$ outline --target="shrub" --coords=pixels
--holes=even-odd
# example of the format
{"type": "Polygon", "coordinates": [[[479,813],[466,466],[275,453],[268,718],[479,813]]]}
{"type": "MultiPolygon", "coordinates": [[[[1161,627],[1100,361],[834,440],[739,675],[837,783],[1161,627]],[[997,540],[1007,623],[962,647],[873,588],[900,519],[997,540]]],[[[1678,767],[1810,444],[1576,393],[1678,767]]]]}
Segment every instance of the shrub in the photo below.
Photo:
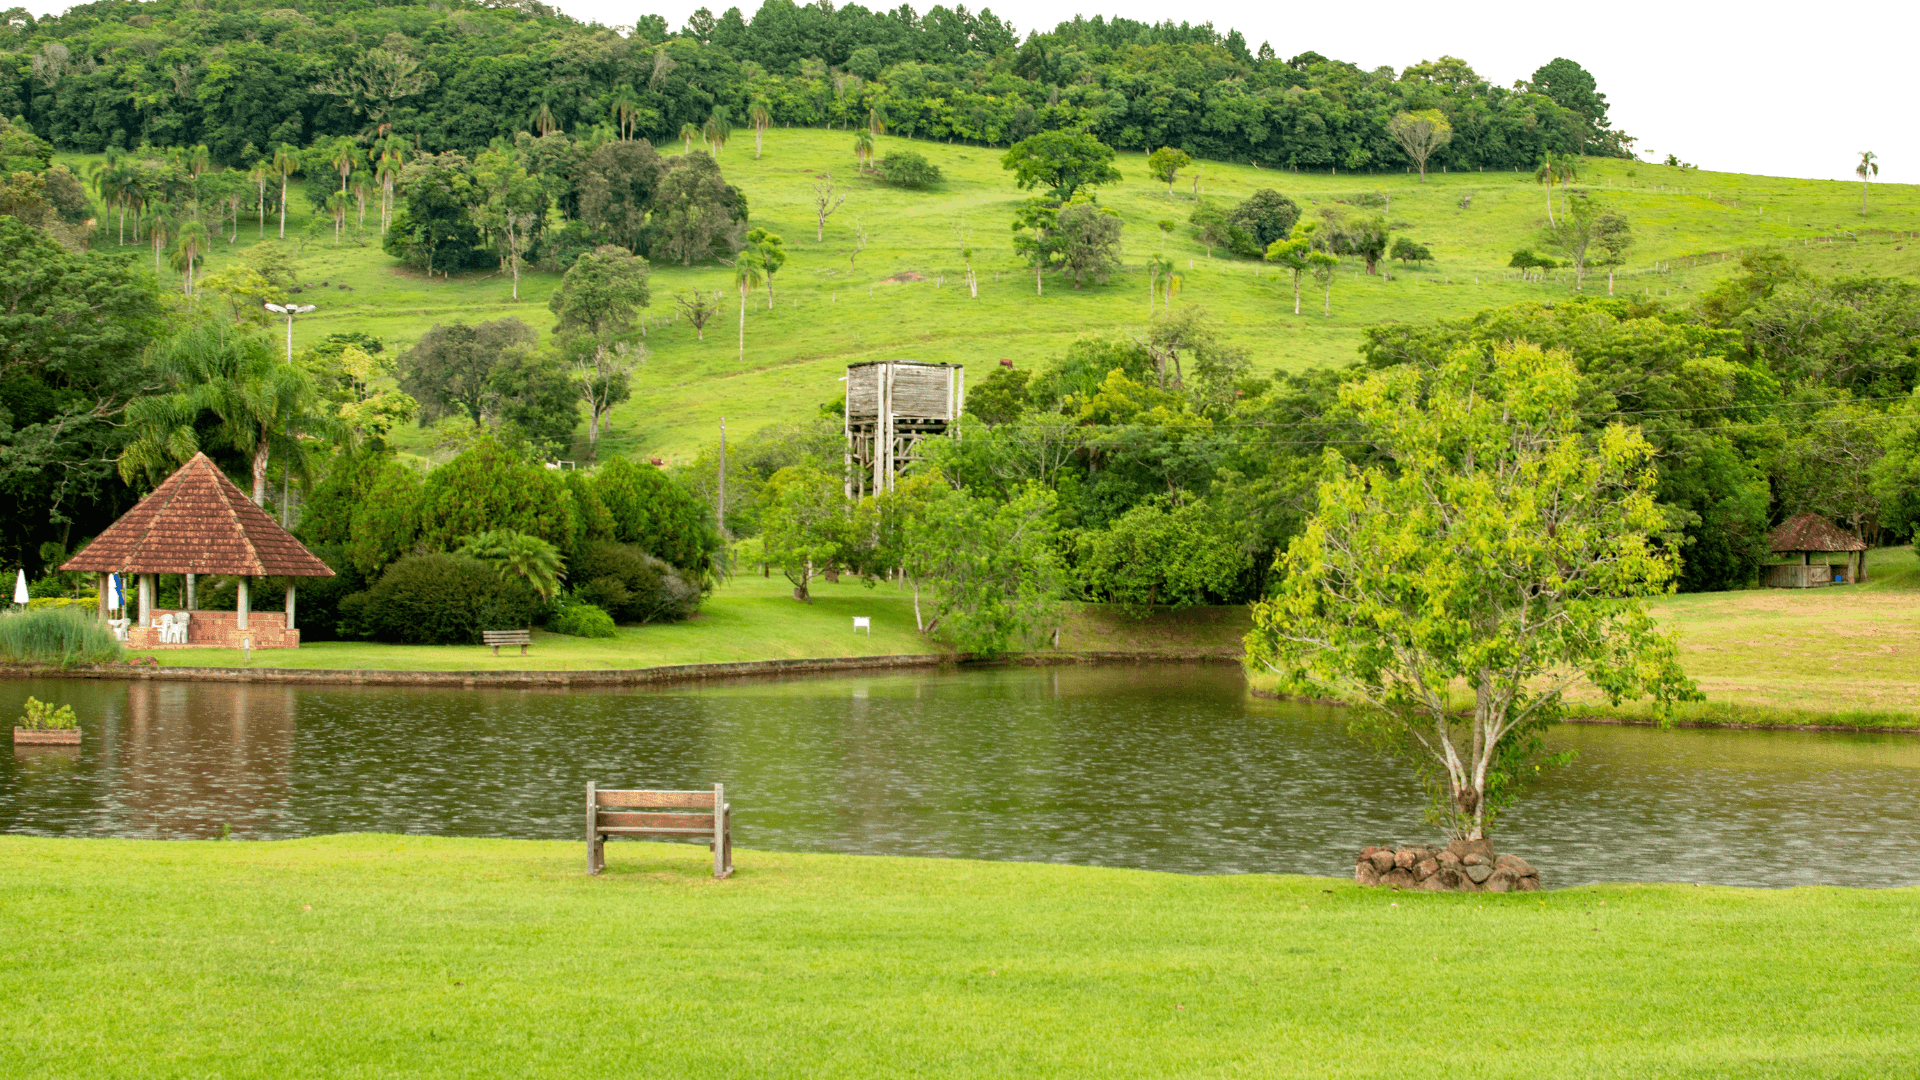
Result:
{"type": "Polygon", "coordinates": [[[16,726],[28,730],[52,730],[71,729],[80,726],[70,705],[61,705],[56,709],[52,704],[41,702],[29,695],[24,705],[24,715],[15,721],[16,726]]]}
{"type": "Polygon", "coordinates": [[[895,151],[882,156],[877,170],[881,181],[891,186],[917,190],[925,190],[943,181],[941,170],[915,151],[895,151]]]}
{"type": "Polygon", "coordinates": [[[93,596],[77,598],[60,596],[50,597],[32,597],[27,606],[31,610],[73,608],[91,612],[96,609],[98,601],[97,593],[93,596]]]}
{"type": "MultiPolygon", "coordinates": [[[[309,550],[336,573],[333,577],[296,579],[296,623],[303,642],[337,640],[345,636],[340,631],[341,606],[347,598],[366,589],[368,581],[353,565],[344,546],[337,544],[318,543],[309,545],[309,550]]],[[[268,581],[265,588],[284,587],[284,580],[268,581]]],[[[262,598],[268,595],[264,590],[256,594],[262,598]]],[[[208,580],[205,585],[215,584],[208,580]]]]}
{"type": "Polygon", "coordinates": [[[33,609],[0,615],[0,657],[12,662],[50,665],[65,669],[73,664],[117,662],[123,657],[123,647],[107,626],[90,613],[70,607],[33,609]]]}
{"type": "Polygon", "coordinates": [[[482,630],[515,628],[529,625],[538,605],[537,597],[523,582],[505,577],[480,560],[462,556],[435,554],[402,558],[391,565],[372,588],[346,598],[340,605],[342,627],[354,636],[407,644],[480,644],[482,630]]]}
{"type": "Polygon", "coordinates": [[[547,622],[547,629],[555,633],[584,638],[612,638],[616,636],[616,627],[613,618],[603,609],[590,603],[571,601],[560,604],[554,616],[547,622]]]}
{"type": "Polygon", "coordinates": [[[600,607],[620,623],[666,622],[688,618],[697,610],[702,593],[698,582],[686,573],[634,545],[598,542],[584,545],[575,560],[573,581],[581,583],[575,594],[579,600],[600,607]]]}
{"type": "MultiPolygon", "coordinates": [[[[614,459],[595,472],[592,487],[611,516],[615,541],[638,545],[647,552],[676,566],[705,575],[714,552],[722,546],[710,508],[655,466],[635,464],[625,459],[614,459]]],[[[591,579],[576,567],[572,580],[583,581],[591,579]]]]}
{"type": "Polygon", "coordinates": [[[494,530],[508,530],[541,538],[563,552],[572,547],[575,524],[573,502],[556,472],[532,463],[488,435],[476,440],[469,448],[428,475],[421,489],[419,542],[430,552],[455,549],[467,537],[494,530]]]}

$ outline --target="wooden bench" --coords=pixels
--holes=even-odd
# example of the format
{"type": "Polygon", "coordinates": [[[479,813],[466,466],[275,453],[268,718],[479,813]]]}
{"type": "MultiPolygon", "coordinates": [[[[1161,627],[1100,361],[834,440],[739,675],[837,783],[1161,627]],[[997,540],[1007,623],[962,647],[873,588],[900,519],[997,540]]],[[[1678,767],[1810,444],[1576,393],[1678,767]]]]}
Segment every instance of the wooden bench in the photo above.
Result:
{"type": "Polygon", "coordinates": [[[586,814],[589,874],[599,874],[605,865],[604,844],[608,836],[657,837],[676,839],[706,840],[714,854],[714,876],[722,880],[734,871],[731,859],[730,808],[724,798],[724,785],[716,784],[710,791],[600,790],[590,781],[587,785],[586,814]]]}
{"type": "Polygon", "coordinates": [[[522,657],[527,655],[527,648],[530,643],[530,630],[521,629],[517,630],[486,630],[482,631],[484,644],[492,646],[493,655],[497,656],[502,645],[519,645],[522,657]]]}

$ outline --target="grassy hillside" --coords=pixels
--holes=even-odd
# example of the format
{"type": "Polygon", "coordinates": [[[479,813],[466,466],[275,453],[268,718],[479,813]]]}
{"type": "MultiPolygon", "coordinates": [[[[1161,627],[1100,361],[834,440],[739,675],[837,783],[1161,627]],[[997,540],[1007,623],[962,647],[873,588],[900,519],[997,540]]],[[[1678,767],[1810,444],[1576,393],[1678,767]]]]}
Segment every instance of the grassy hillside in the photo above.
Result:
{"type": "MultiPolygon", "coordinates": [[[[1264,371],[1292,370],[1351,360],[1362,327],[1390,320],[1423,320],[1567,293],[1566,282],[1522,282],[1504,267],[1514,248],[1531,245],[1546,214],[1546,191],[1527,174],[1373,175],[1298,174],[1206,162],[1200,183],[1204,195],[1230,202],[1269,185],[1289,195],[1311,214],[1316,204],[1372,192],[1388,194],[1394,230],[1432,247],[1436,263],[1371,279],[1347,267],[1334,286],[1330,319],[1313,296],[1296,318],[1285,276],[1255,262],[1208,257],[1185,222],[1194,204],[1187,175],[1171,194],[1149,178],[1141,154],[1119,155],[1124,181],[1100,196],[1126,219],[1125,273],[1108,286],[1077,290],[1050,278],[1041,297],[1011,250],[1009,224],[1020,199],[994,148],[915,142],[949,179],[938,191],[895,191],[856,176],[849,132],[775,129],[757,161],[748,137],[735,139],[720,158],[724,171],[748,195],[754,223],[783,235],[791,253],[769,312],[763,291],[748,312],[746,360],[737,361],[737,305],[728,268],[656,266],[652,315],[670,319],[674,292],[722,289],[729,306],[700,342],[686,323],[650,329],[651,358],[637,377],[634,399],[614,412],[610,451],[685,455],[712,438],[723,415],[736,436],[770,421],[798,417],[838,394],[843,365],[882,357],[961,362],[982,379],[1001,357],[1032,367],[1057,354],[1078,335],[1136,330],[1148,317],[1144,260],[1159,246],[1186,269],[1177,302],[1201,305],[1218,317],[1264,371]],[[816,177],[828,170],[853,193],[816,242],[810,198],[816,177]],[[970,297],[960,281],[963,228],[981,274],[980,297],[970,297]],[[868,229],[870,245],[853,266],[848,263],[855,218],[868,229]],[[1154,223],[1178,223],[1165,238],[1154,223]]],[[[1580,179],[1624,209],[1639,237],[1615,289],[1684,300],[1734,267],[1723,255],[1759,245],[1792,251],[1819,273],[1915,274],[1920,253],[1907,239],[1920,229],[1920,188],[1877,184],[1862,220],[1859,185],[1690,171],[1623,161],[1589,160],[1580,179]]],[[[478,273],[428,281],[379,251],[377,228],[333,244],[330,224],[295,206],[287,243],[300,242],[305,300],[321,308],[299,324],[296,341],[348,330],[369,331],[403,347],[436,322],[517,315],[545,334],[553,322],[545,306],[558,275],[527,274],[516,305],[502,273],[478,273]]],[[[238,244],[215,244],[210,270],[256,239],[254,227],[243,227],[238,244]]],[[[408,445],[425,450],[430,440],[416,431],[408,445]]],[[[880,153],[910,144],[882,137],[880,153]]]]}
{"type": "Polygon", "coordinates": [[[715,883],[704,847],[612,844],[604,877],[585,876],[583,843],[356,835],[255,843],[0,838],[0,930],[10,943],[0,974],[0,1071],[11,1077],[570,1077],[592,1075],[774,1077],[1540,1077],[1888,1077],[1920,1071],[1920,999],[1909,988],[1920,945],[1912,929],[1914,890],[1601,885],[1540,893],[1451,895],[1369,890],[1331,879],[1268,875],[1197,876],[1016,863],[736,851],[737,875],[715,883]]]}

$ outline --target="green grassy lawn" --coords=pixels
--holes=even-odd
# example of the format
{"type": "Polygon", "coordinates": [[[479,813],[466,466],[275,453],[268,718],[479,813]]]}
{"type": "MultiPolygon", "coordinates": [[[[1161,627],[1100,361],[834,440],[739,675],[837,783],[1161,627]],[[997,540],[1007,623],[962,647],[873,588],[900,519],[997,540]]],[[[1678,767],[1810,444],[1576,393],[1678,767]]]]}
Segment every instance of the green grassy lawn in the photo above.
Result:
{"type": "MultiPolygon", "coordinates": [[[[726,267],[654,267],[652,316],[669,317],[677,292],[721,290],[730,305],[700,341],[685,322],[650,329],[651,357],[636,377],[634,399],[614,411],[607,451],[675,457],[712,440],[723,415],[736,437],[768,422],[800,418],[837,394],[846,363],[889,357],[967,363],[980,379],[1003,357],[1032,368],[1057,355],[1077,336],[1138,331],[1148,317],[1144,260],[1159,248],[1184,267],[1179,302],[1198,304],[1219,318],[1262,371],[1294,370],[1351,360],[1363,326],[1458,316],[1488,307],[1568,295],[1568,282],[1522,282],[1504,268],[1513,249],[1530,245],[1546,214],[1546,192],[1527,174],[1364,175],[1295,174],[1213,162],[1204,164],[1202,193],[1229,203],[1265,186],[1290,194],[1310,215],[1317,205],[1374,191],[1390,195],[1394,230],[1432,247],[1437,262],[1370,278],[1346,267],[1334,286],[1330,318],[1315,295],[1293,316],[1289,283],[1269,266],[1207,255],[1185,223],[1194,203],[1185,176],[1172,195],[1149,178],[1141,154],[1119,155],[1124,181],[1099,195],[1125,218],[1125,271],[1108,286],[1078,289],[1051,278],[1042,297],[1013,255],[1008,227],[1020,199],[993,148],[914,142],[949,178],[938,191],[905,193],[856,175],[849,132],[774,129],[758,161],[748,139],[736,139],[720,158],[725,174],[747,193],[755,224],[782,234],[791,253],[768,311],[764,293],[749,307],[745,362],[737,359],[737,295],[726,267]],[[816,177],[828,170],[853,193],[816,242],[810,199],[816,177]],[[976,299],[961,284],[962,246],[972,246],[982,285],[976,299]],[[852,225],[857,218],[869,230],[870,247],[850,264],[852,225]],[[1154,224],[1163,219],[1178,223],[1167,237],[1154,224]]],[[[1920,186],[1874,185],[1870,216],[1860,218],[1858,184],[1679,170],[1633,162],[1585,162],[1580,181],[1613,199],[1633,221],[1638,240],[1616,290],[1686,299],[1736,267],[1717,255],[1765,245],[1795,253],[1816,271],[1913,275],[1920,257],[1906,236],[1920,229],[1920,186]],[[1809,242],[1865,227],[1857,242],[1809,242]],[[1672,261],[1673,273],[1647,272],[1672,261]]],[[[339,331],[366,331],[404,348],[437,322],[519,316],[544,334],[553,322],[545,307],[558,275],[529,272],[514,304],[506,275],[490,271],[427,281],[379,251],[377,229],[354,230],[336,247],[329,218],[318,223],[297,196],[286,243],[300,246],[304,301],[320,307],[298,324],[297,341],[339,331]]],[[[257,236],[244,221],[237,244],[216,244],[207,269],[216,271],[257,236]]],[[[413,452],[434,453],[433,434],[415,431],[401,440],[413,452]]],[[[888,135],[880,153],[910,144],[888,135]]],[[[1587,289],[1606,291],[1604,275],[1587,289]]]]}
{"type": "MultiPolygon", "coordinates": [[[[950,653],[916,631],[911,595],[882,582],[870,588],[850,578],[838,583],[814,582],[811,604],[796,602],[786,578],[742,574],[719,588],[694,619],[679,623],[619,628],[616,639],[585,639],[537,631],[527,657],[510,648],[497,657],[485,646],[414,646],[353,642],[312,642],[297,649],[254,652],[250,666],[267,668],[378,670],[597,670],[780,659],[950,653]],[[853,631],[853,615],[872,619],[872,633],[853,631]]],[[[1248,625],[1244,609],[1226,608],[1159,614],[1143,621],[1097,605],[1069,605],[1060,643],[1062,651],[1181,651],[1236,648],[1248,625]]],[[[156,657],[164,666],[233,667],[243,664],[240,652],[209,648],[150,651],[131,655],[156,657]]]]}
{"type": "Polygon", "coordinates": [[[0,1072],[10,1076],[111,1077],[893,1077],[1883,1077],[1920,1072],[1920,1001],[1909,985],[1920,954],[1915,891],[1612,885],[1533,894],[1455,896],[1382,892],[1331,879],[1253,875],[1201,877],[1084,867],[739,851],[735,877],[716,884],[704,847],[614,844],[604,877],[585,876],[583,843],[348,835],[286,842],[169,842],[0,838],[0,1072]]]}
{"type": "MultiPolygon", "coordinates": [[[[1827,722],[1864,725],[1920,726],[1920,562],[1910,547],[1877,549],[1869,554],[1868,581],[1862,585],[1806,589],[1764,589],[1671,596],[1653,605],[1663,624],[1680,632],[1683,665],[1709,700],[1682,710],[1683,718],[1756,722],[1827,722]]],[[[1628,706],[1622,713],[1636,716],[1641,710],[1628,706]]]]}

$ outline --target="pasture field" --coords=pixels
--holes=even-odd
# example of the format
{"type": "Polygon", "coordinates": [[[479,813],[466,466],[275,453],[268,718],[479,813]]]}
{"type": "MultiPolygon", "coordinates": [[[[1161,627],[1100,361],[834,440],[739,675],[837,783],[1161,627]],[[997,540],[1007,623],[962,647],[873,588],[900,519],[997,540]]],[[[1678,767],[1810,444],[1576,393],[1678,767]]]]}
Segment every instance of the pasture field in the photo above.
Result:
{"type": "MultiPolygon", "coordinates": [[[[1172,194],[1149,177],[1142,154],[1118,155],[1123,181],[1098,195],[1124,217],[1124,271],[1108,285],[1081,288],[1050,276],[1041,297],[1012,250],[1009,226],[1023,193],[1000,166],[1001,149],[881,137],[879,154],[910,147],[939,165],[947,179],[936,191],[902,192],[858,175],[849,131],[773,128],[757,161],[750,138],[735,138],[720,156],[724,173],[747,194],[754,224],[782,235],[791,257],[775,277],[771,310],[763,288],[748,303],[745,360],[738,353],[738,294],[727,266],[655,266],[646,343],[652,354],[636,375],[633,399],[615,410],[604,452],[683,458],[714,438],[723,415],[734,438],[768,423],[804,417],[837,394],[844,364],[890,357],[965,363],[978,381],[1003,358],[1034,369],[1081,336],[1137,333],[1149,317],[1144,261],[1158,249],[1175,261],[1183,278],[1174,302],[1204,307],[1265,373],[1349,362],[1367,325],[1467,315],[1485,308],[1568,295],[1570,280],[1524,281],[1505,266],[1516,247],[1535,247],[1548,193],[1529,173],[1412,174],[1294,174],[1212,162],[1200,163],[1200,194],[1228,205],[1265,186],[1289,195],[1308,213],[1340,200],[1383,194],[1393,231],[1430,246],[1436,261],[1369,278],[1349,259],[1333,285],[1330,317],[1310,289],[1295,317],[1289,280],[1272,266],[1208,253],[1191,234],[1192,170],[1180,177],[1172,194]],[[689,323],[673,320],[673,295],[719,291],[725,306],[700,341],[689,323]],[[812,188],[828,171],[848,197],[816,240],[812,188]],[[964,287],[962,250],[970,246],[981,283],[977,299],[964,287]],[[855,221],[870,237],[865,252],[852,256],[855,221]]],[[[1920,187],[1875,184],[1863,219],[1858,184],[1717,173],[1592,158],[1581,166],[1580,183],[1613,201],[1632,220],[1638,240],[1613,284],[1615,291],[1683,302],[1734,269],[1739,251],[1772,246],[1794,254],[1815,272],[1914,275],[1920,268],[1920,187]]],[[[402,349],[437,322],[518,316],[545,335],[554,321],[545,307],[559,275],[523,273],[518,304],[504,272],[480,272],[428,280],[380,251],[377,227],[350,228],[336,245],[330,218],[315,219],[296,191],[285,244],[298,246],[305,301],[320,308],[297,324],[296,343],[341,331],[367,331],[402,349]]],[[[215,271],[256,239],[258,228],[244,219],[237,243],[216,243],[207,270],[215,271]]],[[[410,452],[436,453],[436,433],[414,430],[399,440],[410,452]]],[[[1605,292],[1608,280],[1595,274],[1586,290],[1605,292]]]]}
{"type": "Polygon", "coordinates": [[[1909,988],[1920,953],[1913,889],[1746,889],[1681,885],[1600,885],[1518,895],[1394,893],[1327,878],[1262,875],[1193,876],[1075,866],[737,851],[735,877],[716,883],[704,846],[611,844],[604,877],[584,874],[584,843],[354,834],[281,842],[75,840],[0,836],[0,1072],[13,1077],[574,1077],[580,1075],[779,1077],[1882,1077],[1920,1072],[1920,1000],[1909,988]]]}

